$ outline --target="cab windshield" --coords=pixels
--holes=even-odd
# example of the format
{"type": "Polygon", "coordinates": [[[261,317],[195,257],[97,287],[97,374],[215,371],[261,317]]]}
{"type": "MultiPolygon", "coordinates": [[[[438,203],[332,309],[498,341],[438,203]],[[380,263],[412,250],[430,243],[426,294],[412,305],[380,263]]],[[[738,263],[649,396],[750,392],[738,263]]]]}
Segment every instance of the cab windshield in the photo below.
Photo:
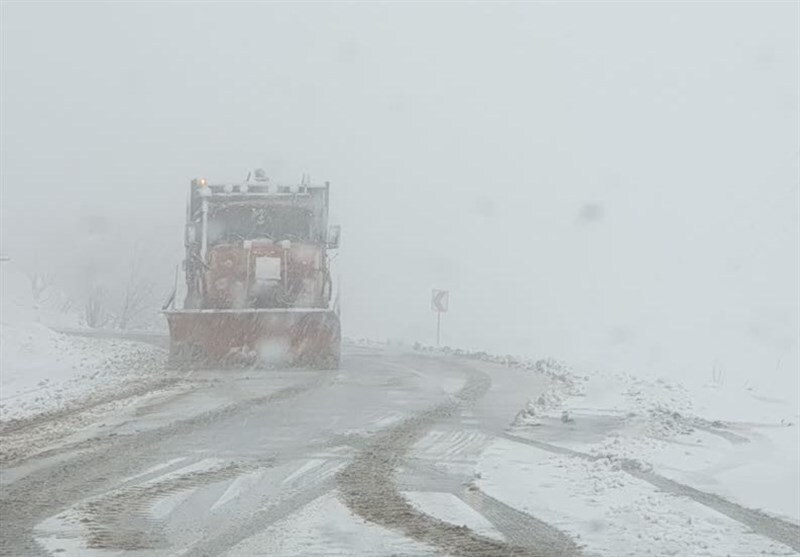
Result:
{"type": "Polygon", "coordinates": [[[211,207],[208,224],[208,244],[234,243],[243,240],[260,239],[303,241],[309,240],[311,235],[312,213],[308,210],[296,207],[276,206],[227,205],[218,207],[211,207]]]}

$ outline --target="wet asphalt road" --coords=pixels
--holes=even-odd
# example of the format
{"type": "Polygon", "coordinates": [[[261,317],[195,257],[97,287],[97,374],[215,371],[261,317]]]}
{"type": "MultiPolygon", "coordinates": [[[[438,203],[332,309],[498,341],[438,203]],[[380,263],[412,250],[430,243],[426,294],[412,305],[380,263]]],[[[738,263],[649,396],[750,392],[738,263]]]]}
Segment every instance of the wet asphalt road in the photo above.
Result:
{"type": "MultiPolygon", "coordinates": [[[[486,445],[505,430],[528,399],[537,396],[547,385],[546,379],[532,373],[491,364],[376,348],[348,347],[340,370],[281,370],[197,371],[181,376],[180,389],[170,389],[101,411],[95,410],[55,444],[4,465],[0,501],[0,555],[325,555],[333,553],[354,555],[435,554],[482,555],[576,555],[573,543],[555,530],[484,495],[470,485],[473,465],[486,445]],[[503,537],[493,538],[441,521],[411,506],[403,494],[411,491],[453,495],[485,518],[503,537]]],[[[50,426],[45,423],[0,440],[25,444],[24,436],[50,426]]]]}

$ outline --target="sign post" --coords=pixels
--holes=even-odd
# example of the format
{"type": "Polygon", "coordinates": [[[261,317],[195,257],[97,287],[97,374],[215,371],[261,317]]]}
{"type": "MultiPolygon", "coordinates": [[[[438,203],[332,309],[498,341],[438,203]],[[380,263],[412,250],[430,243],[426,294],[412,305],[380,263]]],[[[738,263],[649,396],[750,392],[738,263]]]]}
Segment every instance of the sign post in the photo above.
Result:
{"type": "Polygon", "coordinates": [[[432,290],[431,309],[437,313],[436,345],[438,349],[440,345],[441,314],[447,312],[449,307],[449,291],[434,289],[432,290]]]}

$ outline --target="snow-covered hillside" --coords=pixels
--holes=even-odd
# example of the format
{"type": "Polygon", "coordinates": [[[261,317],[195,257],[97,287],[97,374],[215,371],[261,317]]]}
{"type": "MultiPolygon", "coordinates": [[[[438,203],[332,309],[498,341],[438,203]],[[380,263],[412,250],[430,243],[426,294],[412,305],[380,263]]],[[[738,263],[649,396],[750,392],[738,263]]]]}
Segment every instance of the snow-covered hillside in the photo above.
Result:
{"type": "Polygon", "coordinates": [[[66,409],[90,397],[119,388],[121,384],[147,378],[159,373],[161,362],[161,351],[154,347],[119,340],[84,338],[60,334],[45,326],[41,321],[52,322],[51,315],[45,310],[37,308],[32,295],[29,277],[6,261],[0,268],[2,275],[0,295],[0,421],[27,418],[37,414],[66,409]]]}

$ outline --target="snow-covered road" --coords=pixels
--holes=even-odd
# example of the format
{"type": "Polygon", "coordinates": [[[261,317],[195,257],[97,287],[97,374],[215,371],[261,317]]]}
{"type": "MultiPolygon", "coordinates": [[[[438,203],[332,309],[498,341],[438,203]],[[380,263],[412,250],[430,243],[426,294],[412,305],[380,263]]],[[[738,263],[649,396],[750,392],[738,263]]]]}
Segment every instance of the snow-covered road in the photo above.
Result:
{"type": "MultiPolygon", "coordinates": [[[[736,481],[731,465],[720,471],[718,487],[707,482],[717,472],[696,466],[691,454],[712,438],[744,451],[746,429],[703,421],[685,406],[681,415],[649,413],[651,393],[663,407],[684,400],[625,379],[596,395],[593,381],[562,380],[548,368],[530,369],[440,354],[426,354],[382,346],[348,345],[340,371],[258,370],[195,371],[173,377],[170,385],[101,403],[74,406],[68,414],[45,414],[18,421],[0,433],[3,450],[0,549],[1,555],[136,555],[162,557],[177,555],[534,555],[793,555],[799,547],[797,519],[785,507],[758,505],[736,481]],[[668,456],[682,446],[686,462],[668,456]],[[619,392],[628,393],[612,405],[607,398],[619,392]],[[699,444],[694,436],[711,436],[699,444]]],[[[782,503],[791,507],[791,489],[782,503]]]]}

